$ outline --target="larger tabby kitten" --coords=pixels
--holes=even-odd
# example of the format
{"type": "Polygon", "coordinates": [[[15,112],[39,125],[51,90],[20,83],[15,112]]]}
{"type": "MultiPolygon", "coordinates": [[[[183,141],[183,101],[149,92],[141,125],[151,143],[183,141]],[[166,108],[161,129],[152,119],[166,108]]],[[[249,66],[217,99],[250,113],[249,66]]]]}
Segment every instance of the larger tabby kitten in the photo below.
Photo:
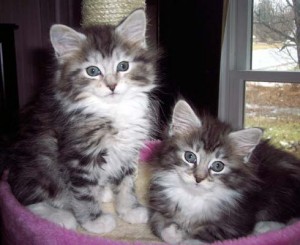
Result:
{"type": "Polygon", "coordinates": [[[263,130],[256,128],[250,128],[237,131],[232,131],[228,125],[212,118],[206,117],[199,118],[185,101],[181,100],[175,105],[168,135],[163,139],[161,147],[157,150],[153,159],[154,167],[153,177],[150,183],[149,204],[152,210],[150,224],[153,232],[165,241],[172,244],[198,242],[210,242],[244,236],[252,233],[256,224],[274,224],[286,223],[291,219],[300,216],[300,161],[293,156],[289,154],[274,148],[265,141],[261,140],[263,130]]]}
{"type": "Polygon", "coordinates": [[[34,212],[45,218],[69,228],[75,228],[77,223],[88,231],[98,233],[109,232],[116,226],[115,219],[112,215],[103,213],[101,209],[101,202],[114,198],[116,211],[121,218],[130,223],[143,223],[148,221],[148,210],[139,204],[135,194],[134,180],[139,152],[145,141],[150,137],[154,118],[150,95],[156,85],[155,62],[155,53],[147,48],[145,43],[146,19],[144,10],[136,10],[117,26],[98,26],[88,27],[79,32],[63,25],[52,25],[50,32],[50,38],[57,57],[58,67],[53,84],[43,93],[33,109],[33,113],[22,133],[9,158],[10,163],[9,182],[16,198],[34,212]]]}

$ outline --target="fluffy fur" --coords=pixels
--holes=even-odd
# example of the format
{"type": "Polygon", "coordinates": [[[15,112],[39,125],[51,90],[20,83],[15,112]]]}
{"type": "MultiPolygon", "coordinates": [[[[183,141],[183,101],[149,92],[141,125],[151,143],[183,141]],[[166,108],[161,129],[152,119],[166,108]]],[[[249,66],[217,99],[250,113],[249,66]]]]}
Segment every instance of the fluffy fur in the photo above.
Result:
{"type": "Polygon", "coordinates": [[[143,10],[136,10],[117,26],[93,26],[83,29],[79,32],[63,25],[53,25],[50,30],[50,38],[56,55],[58,66],[53,83],[43,92],[30,112],[30,117],[21,132],[20,137],[7,160],[11,165],[8,179],[14,194],[19,201],[41,216],[68,228],[75,228],[78,223],[89,232],[102,233],[111,231],[115,226],[115,220],[113,216],[103,213],[101,209],[101,202],[114,198],[118,215],[129,223],[143,223],[148,221],[148,211],[139,204],[135,195],[134,181],[139,151],[145,140],[150,138],[156,116],[151,101],[151,92],[156,86],[155,53],[147,48],[145,39],[146,25],[146,17],[143,10]],[[55,215],[58,210],[60,214],[55,215]]]}
{"type": "Polygon", "coordinates": [[[168,243],[175,244],[184,242],[191,243],[196,241],[207,242],[229,239],[245,236],[253,232],[256,223],[258,223],[257,229],[266,230],[263,224],[272,226],[276,228],[282,227],[279,223],[287,223],[290,219],[300,217],[300,161],[293,156],[271,146],[268,142],[261,140],[263,130],[256,128],[252,128],[234,131],[226,124],[216,119],[205,117],[200,118],[185,101],[180,100],[175,106],[168,133],[153,157],[153,177],[150,184],[149,205],[152,210],[150,221],[152,231],[163,240],[168,243]]]}

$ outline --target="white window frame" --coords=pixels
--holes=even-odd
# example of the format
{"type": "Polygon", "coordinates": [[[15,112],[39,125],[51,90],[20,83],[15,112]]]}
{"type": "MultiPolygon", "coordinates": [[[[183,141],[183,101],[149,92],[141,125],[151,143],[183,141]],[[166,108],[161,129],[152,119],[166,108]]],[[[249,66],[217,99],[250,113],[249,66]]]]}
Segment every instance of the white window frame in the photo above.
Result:
{"type": "Polygon", "coordinates": [[[229,0],[227,16],[225,26],[224,37],[222,45],[221,64],[220,68],[219,105],[218,116],[220,119],[229,123],[236,129],[244,127],[244,101],[245,81],[258,81],[275,82],[300,83],[300,72],[278,71],[260,71],[250,70],[251,59],[252,25],[251,21],[252,11],[252,0],[229,0]]]}

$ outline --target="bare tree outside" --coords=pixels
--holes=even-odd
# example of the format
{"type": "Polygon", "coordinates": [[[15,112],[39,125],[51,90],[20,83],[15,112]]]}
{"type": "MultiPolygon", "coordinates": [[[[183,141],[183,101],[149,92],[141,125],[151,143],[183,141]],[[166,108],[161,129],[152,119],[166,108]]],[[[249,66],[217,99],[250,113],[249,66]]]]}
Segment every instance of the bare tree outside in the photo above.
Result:
{"type": "Polygon", "coordinates": [[[300,65],[300,0],[254,0],[253,19],[253,33],[256,42],[257,41],[271,44],[276,47],[280,50],[288,54],[291,59],[295,62],[296,66],[294,69],[299,69],[300,65]],[[293,51],[296,51],[294,56],[293,51]]]}
{"type": "MultiPolygon", "coordinates": [[[[300,0],[253,0],[252,37],[252,70],[271,71],[293,71],[298,72],[300,68],[300,0]]],[[[300,84],[293,81],[274,82],[266,81],[246,81],[245,91],[244,124],[246,127],[257,126],[265,129],[265,137],[270,139],[273,144],[300,157],[300,84]]]]}

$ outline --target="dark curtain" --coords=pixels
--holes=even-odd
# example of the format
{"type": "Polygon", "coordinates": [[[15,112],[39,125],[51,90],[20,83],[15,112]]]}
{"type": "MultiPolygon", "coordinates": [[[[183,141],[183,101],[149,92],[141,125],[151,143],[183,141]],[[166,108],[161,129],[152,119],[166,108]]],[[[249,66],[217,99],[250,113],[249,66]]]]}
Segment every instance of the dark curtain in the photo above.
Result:
{"type": "Polygon", "coordinates": [[[163,0],[158,2],[158,7],[159,15],[158,24],[159,28],[158,32],[159,42],[165,53],[161,63],[161,73],[163,85],[161,93],[163,119],[167,119],[170,115],[171,109],[177,99],[182,96],[195,106],[199,110],[203,110],[217,116],[218,112],[219,78],[222,34],[223,1],[217,0],[205,1],[207,0],[163,0]]]}

